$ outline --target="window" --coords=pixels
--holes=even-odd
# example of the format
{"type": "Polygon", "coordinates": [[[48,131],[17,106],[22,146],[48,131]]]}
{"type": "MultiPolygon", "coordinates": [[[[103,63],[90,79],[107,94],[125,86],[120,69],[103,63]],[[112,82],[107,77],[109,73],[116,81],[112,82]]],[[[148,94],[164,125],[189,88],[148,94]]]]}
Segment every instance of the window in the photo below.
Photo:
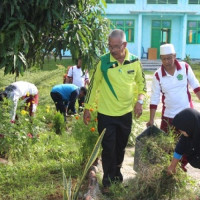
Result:
{"type": "Polygon", "coordinates": [[[152,27],[155,28],[171,28],[171,21],[169,20],[153,20],[152,23],[152,27]]]}
{"type": "Polygon", "coordinates": [[[111,20],[112,24],[111,23],[111,28],[113,29],[115,28],[120,29],[124,31],[126,35],[126,38],[127,42],[134,42],[134,20],[111,20]]]}
{"type": "Polygon", "coordinates": [[[200,44],[200,21],[188,21],[187,36],[187,43],[190,44],[200,44]]]}
{"type": "Polygon", "coordinates": [[[135,4],[135,0],[106,0],[106,3],[110,3],[123,4],[135,4]]]}
{"type": "Polygon", "coordinates": [[[147,0],[147,4],[177,4],[178,2],[178,0],[147,0]]]}
{"type": "Polygon", "coordinates": [[[200,0],[189,0],[189,4],[200,4],[200,0]]]}

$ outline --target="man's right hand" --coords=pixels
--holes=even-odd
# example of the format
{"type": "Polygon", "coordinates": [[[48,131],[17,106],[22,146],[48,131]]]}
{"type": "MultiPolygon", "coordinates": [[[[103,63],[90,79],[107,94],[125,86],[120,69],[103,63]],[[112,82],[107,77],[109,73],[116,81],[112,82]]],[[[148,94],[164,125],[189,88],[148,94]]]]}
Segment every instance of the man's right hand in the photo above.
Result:
{"type": "Polygon", "coordinates": [[[84,112],[83,116],[83,120],[86,125],[88,125],[89,121],[90,121],[91,117],[90,111],[87,109],[85,109],[84,112]]]}
{"type": "Polygon", "coordinates": [[[154,120],[150,120],[150,121],[146,123],[146,125],[147,127],[152,126],[153,126],[154,122],[154,120]]]}

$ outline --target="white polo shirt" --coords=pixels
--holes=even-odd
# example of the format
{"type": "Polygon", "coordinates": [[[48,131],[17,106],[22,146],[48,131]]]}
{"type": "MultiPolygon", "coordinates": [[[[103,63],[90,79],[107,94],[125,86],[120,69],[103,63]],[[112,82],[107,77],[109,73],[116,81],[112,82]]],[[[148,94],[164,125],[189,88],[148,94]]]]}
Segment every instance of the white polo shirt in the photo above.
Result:
{"type": "Polygon", "coordinates": [[[200,89],[199,82],[196,78],[191,68],[187,63],[183,62],[179,62],[175,60],[176,69],[174,74],[173,76],[169,74],[165,71],[164,67],[162,66],[156,71],[153,77],[151,96],[150,103],[150,109],[157,109],[157,105],[159,104],[160,100],[160,95],[162,92],[162,102],[163,106],[162,111],[162,116],[170,118],[174,118],[175,115],[181,111],[186,108],[193,107],[191,97],[188,86],[190,85],[194,92],[195,93],[197,93],[200,89]]]}
{"type": "Polygon", "coordinates": [[[85,85],[85,81],[89,79],[89,75],[87,71],[84,74],[82,70],[83,69],[76,67],[78,66],[74,66],[70,67],[70,68],[68,72],[68,76],[71,77],[72,77],[73,81],[72,82],[73,84],[79,87],[84,87],[85,85]]]}

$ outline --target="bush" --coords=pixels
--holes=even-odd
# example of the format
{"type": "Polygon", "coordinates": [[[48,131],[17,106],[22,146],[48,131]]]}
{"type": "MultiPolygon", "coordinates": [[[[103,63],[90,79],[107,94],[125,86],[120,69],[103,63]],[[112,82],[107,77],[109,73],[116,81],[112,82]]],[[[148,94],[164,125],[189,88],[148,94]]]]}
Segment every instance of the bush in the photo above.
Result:
{"type": "Polygon", "coordinates": [[[53,120],[53,127],[57,135],[58,134],[62,134],[62,133],[65,129],[65,122],[64,117],[60,112],[56,112],[56,113],[53,120]]]}
{"type": "Polygon", "coordinates": [[[89,124],[87,125],[84,124],[82,115],[80,116],[76,116],[73,118],[72,129],[71,131],[74,137],[77,141],[79,143],[80,155],[81,153],[84,160],[82,161],[84,162],[89,158],[89,154],[90,155],[95,143],[96,142],[99,135],[97,129],[97,112],[94,112],[92,108],[91,110],[91,120],[89,124]]]}
{"type": "Polygon", "coordinates": [[[185,56],[184,61],[190,65],[192,64],[191,61],[190,55],[186,55],[186,58],[185,56]]]}

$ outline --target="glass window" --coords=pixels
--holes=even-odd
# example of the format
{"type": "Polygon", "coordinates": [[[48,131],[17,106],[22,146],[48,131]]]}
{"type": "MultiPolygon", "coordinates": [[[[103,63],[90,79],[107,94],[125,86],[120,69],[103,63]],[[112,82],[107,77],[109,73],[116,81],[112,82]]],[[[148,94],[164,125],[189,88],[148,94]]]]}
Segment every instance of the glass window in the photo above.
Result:
{"type": "Polygon", "coordinates": [[[200,0],[189,0],[189,4],[200,4],[200,0]]]}
{"type": "Polygon", "coordinates": [[[192,21],[188,22],[189,29],[190,28],[196,28],[197,26],[197,22],[195,21],[192,21]]]}
{"type": "Polygon", "coordinates": [[[134,30],[131,28],[125,28],[125,30],[126,38],[127,42],[131,42],[134,41],[134,30]]]}
{"type": "Polygon", "coordinates": [[[147,0],[147,4],[156,4],[157,2],[157,0],[147,0]]]}
{"type": "Polygon", "coordinates": [[[118,19],[116,22],[116,27],[120,29],[123,29],[124,27],[124,21],[122,20],[119,21],[118,19]]]}
{"type": "Polygon", "coordinates": [[[147,4],[177,4],[178,2],[178,0],[147,0],[147,4]]]}
{"type": "Polygon", "coordinates": [[[197,43],[200,44],[200,29],[197,34],[197,43]]]}
{"type": "Polygon", "coordinates": [[[124,3],[124,0],[116,0],[116,3],[124,3]]]}
{"type": "Polygon", "coordinates": [[[134,27],[134,22],[132,20],[128,20],[125,22],[127,27],[134,27]]]}
{"type": "Polygon", "coordinates": [[[106,0],[106,3],[113,3],[113,0],[106,0]]]}
{"type": "Polygon", "coordinates": [[[152,22],[152,26],[155,27],[161,27],[161,21],[159,20],[153,20],[152,22]]]}
{"type": "Polygon", "coordinates": [[[176,0],[168,0],[168,4],[177,4],[179,2],[176,0]]]}
{"type": "Polygon", "coordinates": [[[188,21],[188,25],[187,36],[187,43],[190,44],[200,44],[200,21],[188,21]]]}
{"type": "Polygon", "coordinates": [[[158,0],[158,4],[166,4],[166,0],[158,0]]]}
{"type": "Polygon", "coordinates": [[[111,20],[111,29],[117,28],[123,30],[125,32],[126,36],[127,42],[134,42],[134,20],[111,20]]]}
{"type": "Polygon", "coordinates": [[[123,4],[135,4],[135,0],[106,0],[106,3],[110,3],[123,4]]]}
{"type": "Polygon", "coordinates": [[[189,30],[188,35],[188,40],[190,44],[194,44],[195,42],[196,35],[196,31],[194,30],[189,30]]]}
{"type": "Polygon", "coordinates": [[[165,28],[170,28],[171,26],[171,21],[163,20],[162,23],[162,27],[165,28]]]}

